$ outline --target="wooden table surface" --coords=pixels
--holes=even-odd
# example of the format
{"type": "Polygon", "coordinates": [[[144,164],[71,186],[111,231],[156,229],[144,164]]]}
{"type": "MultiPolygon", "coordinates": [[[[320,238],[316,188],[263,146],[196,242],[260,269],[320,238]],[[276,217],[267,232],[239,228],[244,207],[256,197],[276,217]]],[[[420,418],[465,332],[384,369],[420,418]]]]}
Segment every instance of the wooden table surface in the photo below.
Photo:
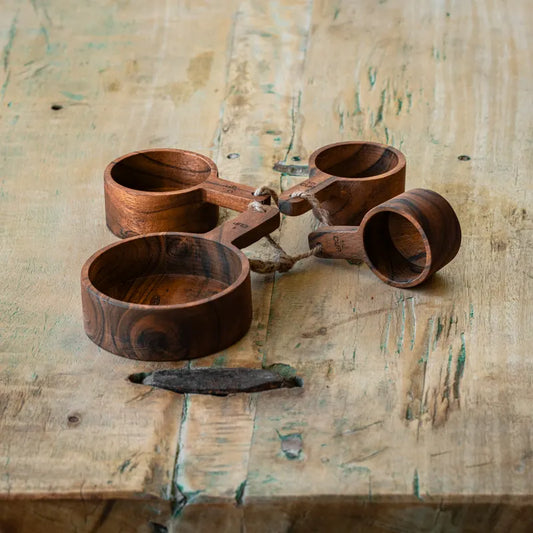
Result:
{"type": "MultiPolygon", "coordinates": [[[[326,0],[128,1],[4,0],[0,20],[0,531],[150,531],[167,524],[179,531],[396,531],[527,531],[533,520],[531,260],[532,232],[531,175],[533,165],[531,44],[533,7],[529,0],[504,1],[326,0]],[[316,147],[341,140],[369,140],[392,144],[407,157],[407,188],[428,187],[446,196],[457,211],[463,230],[463,245],[456,259],[420,289],[402,290],[383,285],[365,266],[311,258],[284,275],[253,276],[254,320],[249,334],[229,350],[192,362],[192,367],[291,365],[304,380],[304,388],[222,397],[177,394],[130,383],[129,374],[183,364],[136,362],[113,356],[90,342],[83,332],[79,280],[81,265],[96,250],[117,240],[104,225],[103,174],[107,162],[127,152],[152,147],[180,147],[212,156],[224,178],[283,190],[303,179],[272,170],[278,160],[301,165],[316,147]]],[[[309,215],[285,219],[275,236],[290,253],[303,252],[316,221],[309,215]]],[[[273,250],[263,241],[246,250],[249,255],[271,258],[273,250]]]]}

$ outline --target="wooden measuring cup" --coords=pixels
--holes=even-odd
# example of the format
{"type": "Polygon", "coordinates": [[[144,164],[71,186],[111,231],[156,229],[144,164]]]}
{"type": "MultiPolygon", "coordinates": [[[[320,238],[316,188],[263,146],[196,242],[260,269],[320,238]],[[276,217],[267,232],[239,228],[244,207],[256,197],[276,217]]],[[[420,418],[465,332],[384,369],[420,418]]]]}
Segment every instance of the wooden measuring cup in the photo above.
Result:
{"type": "Polygon", "coordinates": [[[326,258],[340,258],[364,261],[381,280],[390,285],[403,288],[419,285],[435,272],[451,261],[458,252],[461,241],[461,231],[459,222],[453,209],[444,198],[435,192],[424,189],[412,189],[370,210],[364,217],[360,227],[333,226],[323,228],[309,235],[309,246],[312,248],[320,244],[322,249],[315,255],[326,258]]]}
{"type": "Polygon", "coordinates": [[[107,246],[90,257],[83,266],[81,276],[82,302],[85,331],[91,340],[106,350],[128,358],[157,361],[192,359],[222,350],[239,340],[249,329],[252,318],[252,306],[249,261],[239,249],[249,245],[278,228],[280,221],[279,210],[273,206],[261,206],[260,212],[253,207],[206,234],[197,234],[166,232],[134,237],[107,246]]]}
{"type": "Polygon", "coordinates": [[[210,230],[216,226],[218,220],[219,206],[242,212],[246,210],[250,202],[255,200],[264,203],[270,203],[267,196],[253,197],[254,188],[218,178],[218,169],[212,160],[198,153],[177,149],[150,149],[130,153],[115,160],[108,165],[104,173],[105,204],[107,225],[114,234],[121,238],[155,232],[170,231],[180,231],[202,233],[210,230]]]}
{"type": "Polygon", "coordinates": [[[351,141],[331,144],[318,149],[309,157],[309,179],[284,192],[280,197],[279,207],[281,212],[287,215],[298,216],[309,210],[311,206],[307,200],[294,195],[301,192],[313,194],[321,203],[322,207],[328,212],[331,223],[338,225],[358,225],[367,211],[377,205],[405,191],[405,173],[406,163],[404,155],[395,148],[378,143],[351,141]]]}

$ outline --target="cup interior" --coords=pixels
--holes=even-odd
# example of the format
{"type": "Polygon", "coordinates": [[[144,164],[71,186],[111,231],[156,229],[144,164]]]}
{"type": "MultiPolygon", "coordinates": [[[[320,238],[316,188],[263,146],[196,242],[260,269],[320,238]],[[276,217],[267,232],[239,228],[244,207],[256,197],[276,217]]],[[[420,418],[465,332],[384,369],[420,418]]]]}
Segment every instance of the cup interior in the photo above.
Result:
{"type": "Polygon", "coordinates": [[[161,235],[143,236],[113,245],[97,256],[90,266],[88,271],[89,279],[94,287],[106,296],[132,304],[157,305],[179,305],[196,303],[213,297],[238,281],[243,269],[242,261],[238,253],[221,243],[200,237],[184,234],[168,233],[161,235]]]}
{"type": "Polygon", "coordinates": [[[127,188],[150,192],[160,192],[182,190],[200,184],[208,178],[214,167],[206,159],[195,153],[179,150],[154,150],[152,151],[134,153],[123,158],[112,165],[110,171],[111,178],[119,184],[127,188]]]}
{"type": "Polygon", "coordinates": [[[363,232],[363,241],[366,254],[372,269],[391,282],[401,284],[410,283],[421,277],[430,260],[430,253],[425,236],[409,219],[396,212],[382,211],[372,216],[365,224],[363,232]]]}
{"type": "Polygon", "coordinates": [[[346,144],[339,144],[326,148],[316,155],[314,163],[317,169],[327,174],[338,177],[345,178],[365,178],[374,177],[392,170],[399,164],[399,159],[397,154],[388,147],[372,143],[348,143],[346,144]]]}

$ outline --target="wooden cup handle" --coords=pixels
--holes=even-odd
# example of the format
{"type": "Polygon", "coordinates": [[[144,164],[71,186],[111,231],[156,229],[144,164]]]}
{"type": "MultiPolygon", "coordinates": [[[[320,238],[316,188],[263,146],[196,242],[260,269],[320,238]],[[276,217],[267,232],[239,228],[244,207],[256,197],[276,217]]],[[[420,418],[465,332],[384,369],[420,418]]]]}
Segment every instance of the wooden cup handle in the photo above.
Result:
{"type": "Polygon", "coordinates": [[[313,195],[318,201],[322,201],[327,198],[327,191],[338,181],[337,177],[328,176],[320,173],[311,174],[310,178],[286,191],[280,195],[279,204],[279,208],[282,213],[291,216],[298,216],[310,210],[312,206],[306,199],[295,195],[298,193],[308,193],[313,195]]]}
{"type": "Polygon", "coordinates": [[[208,179],[200,184],[203,196],[202,201],[240,212],[245,212],[251,202],[256,201],[263,204],[270,204],[270,196],[266,195],[258,196],[254,196],[255,189],[250,186],[225,180],[217,176],[211,175],[208,179]]]}
{"type": "Polygon", "coordinates": [[[321,248],[315,255],[322,258],[346,259],[356,261],[364,261],[366,257],[359,227],[347,226],[329,226],[308,234],[308,239],[310,250],[320,244],[321,248]]]}
{"type": "Polygon", "coordinates": [[[274,231],[280,226],[280,216],[278,208],[274,206],[256,204],[234,218],[226,222],[203,235],[203,237],[226,244],[234,245],[238,248],[244,248],[250,245],[274,231]]]}

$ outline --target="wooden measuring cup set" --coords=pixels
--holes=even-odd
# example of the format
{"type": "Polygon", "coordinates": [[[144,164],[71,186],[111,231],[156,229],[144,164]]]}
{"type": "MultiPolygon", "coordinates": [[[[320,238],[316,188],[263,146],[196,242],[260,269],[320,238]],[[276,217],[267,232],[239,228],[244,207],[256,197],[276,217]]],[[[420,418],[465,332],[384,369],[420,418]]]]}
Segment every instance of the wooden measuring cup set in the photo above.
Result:
{"type": "Polygon", "coordinates": [[[288,215],[298,215],[312,208],[305,196],[311,194],[329,214],[329,220],[336,226],[325,226],[309,235],[310,248],[320,245],[315,256],[363,260],[380,279],[395,287],[411,287],[419,284],[454,258],[459,248],[461,235],[457,217],[448,202],[435,192],[421,189],[405,192],[405,157],[394,148],[371,142],[347,142],[324,147],[311,154],[309,179],[281,195],[278,208],[270,205],[270,196],[254,196],[254,188],[220,179],[214,161],[200,154],[176,149],[155,149],[131,153],[112,162],[105,170],[104,181],[107,225],[114,234],[125,239],[99,250],[86,261],[81,272],[82,300],[85,330],[90,339],[106,350],[129,358],[158,361],[192,359],[222,350],[239,340],[251,326],[252,306],[249,262],[241,250],[280,227],[280,211],[288,215]],[[238,216],[217,227],[219,206],[241,212],[238,216]]]}

